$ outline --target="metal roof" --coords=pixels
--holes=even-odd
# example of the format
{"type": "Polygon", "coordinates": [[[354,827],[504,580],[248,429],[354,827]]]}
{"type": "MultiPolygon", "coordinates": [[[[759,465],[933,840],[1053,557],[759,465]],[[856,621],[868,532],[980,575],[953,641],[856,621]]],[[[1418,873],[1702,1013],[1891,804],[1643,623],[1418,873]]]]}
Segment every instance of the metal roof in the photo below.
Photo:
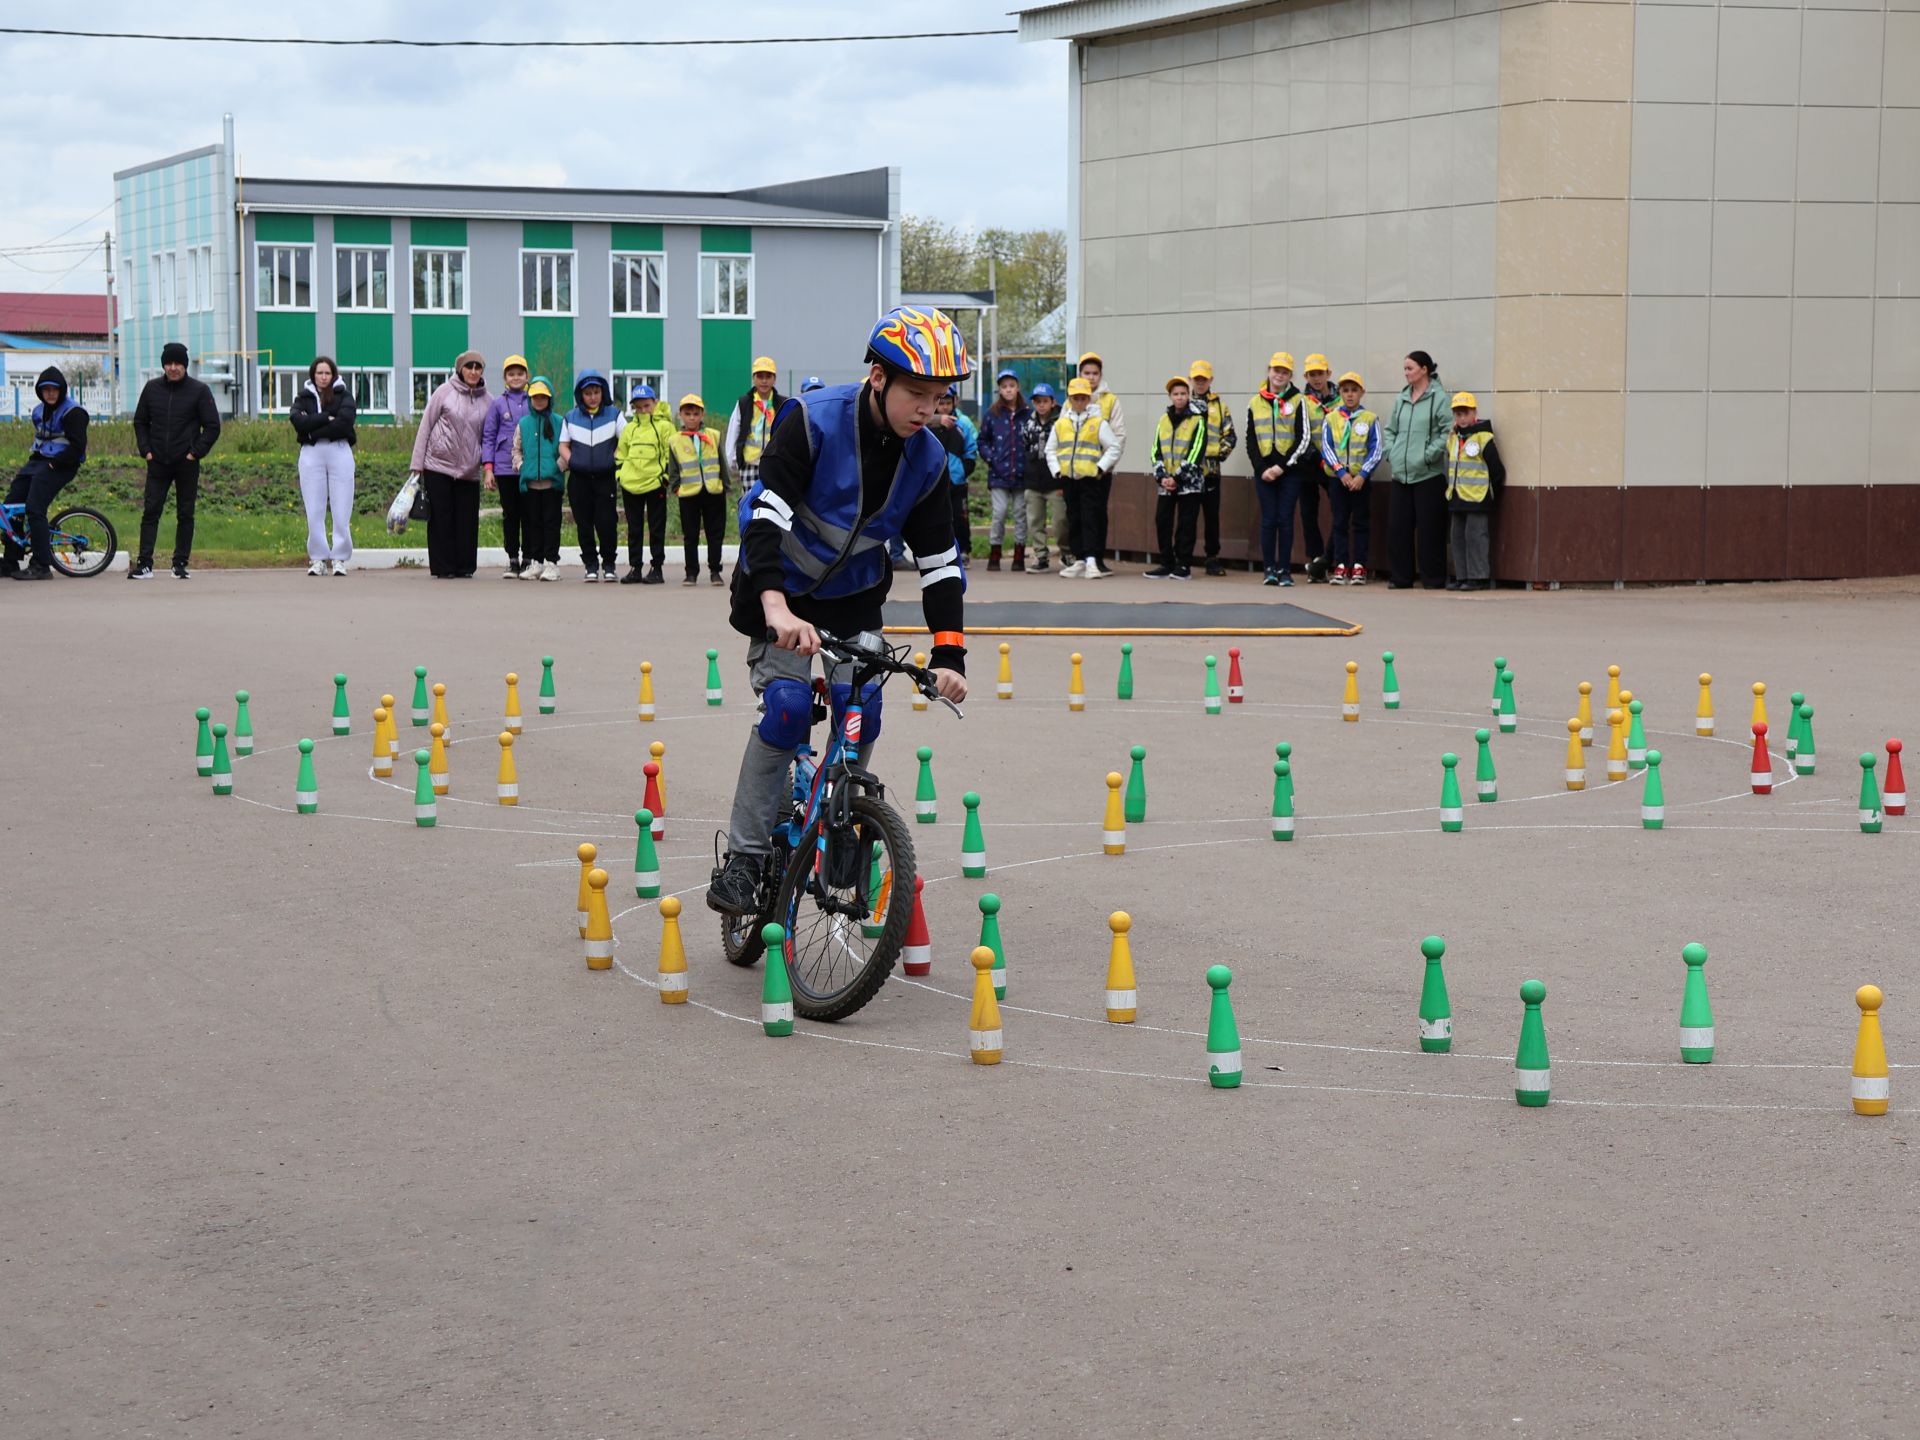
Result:
{"type": "Polygon", "coordinates": [[[0,292],[0,330],[22,335],[71,335],[104,336],[109,332],[108,300],[104,294],[67,293],[0,292]]]}
{"type": "Polygon", "coordinates": [[[1222,3],[1218,0],[1058,0],[1054,3],[1023,7],[1016,11],[1020,41],[1091,38],[1242,10],[1259,8],[1259,0],[1243,0],[1239,3],[1222,3]]]}
{"type": "Polygon", "coordinates": [[[942,291],[902,292],[901,304],[924,308],[976,310],[997,308],[996,295],[992,289],[975,291],[942,291]]]}

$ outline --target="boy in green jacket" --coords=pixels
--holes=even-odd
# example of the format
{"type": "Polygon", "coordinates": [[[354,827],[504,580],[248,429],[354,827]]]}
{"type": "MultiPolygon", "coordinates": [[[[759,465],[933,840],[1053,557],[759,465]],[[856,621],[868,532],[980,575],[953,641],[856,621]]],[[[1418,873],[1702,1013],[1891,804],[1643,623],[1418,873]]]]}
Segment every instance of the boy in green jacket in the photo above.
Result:
{"type": "Polygon", "coordinates": [[[620,579],[622,584],[663,584],[666,501],[665,478],[672,462],[673,424],[659,408],[655,391],[647,384],[636,384],[630,396],[632,414],[616,445],[616,476],[621,492],[628,528],[630,570],[620,579]],[[651,568],[642,572],[642,545],[651,526],[651,568]]]}

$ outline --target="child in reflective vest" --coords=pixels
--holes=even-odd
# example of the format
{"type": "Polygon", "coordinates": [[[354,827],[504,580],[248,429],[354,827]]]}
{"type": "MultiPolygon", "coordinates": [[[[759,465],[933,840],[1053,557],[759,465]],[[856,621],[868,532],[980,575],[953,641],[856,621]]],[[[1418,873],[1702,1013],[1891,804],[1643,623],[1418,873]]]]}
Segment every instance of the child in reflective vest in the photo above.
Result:
{"type": "Polygon", "coordinates": [[[1370,531],[1369,478],[1383,456],[1378,417],[1362,406],[1365,390],[1362,378],[1350,371],[1337,382],[1342,403],[1325,413],[1321,449],[1323,467],[1332,484],[1332,536],[1328,556],[1334,564],[1329,583],[1365,585],[1370,531]]]}
{"type": "Polygon", "coordinates": [[[680,426],[672,441],[672,477],[676,487],[682,531],[685,568],[684,587],[699,583],[699,555],[701,531],[705,527],[710,584],[721,587],[726,583],[721,570],[721,551],[726,519],[726,490],[728,471],[718,433],[705,425],[704,403],[698,394],[687,394],[678,406],[680,426]]]}
{"type": "Polygon", "coordinates": [[[1192,401],[1188,377],[1177,376],[1166,381],[1169,405],[1157,422],[1152,457],[1156,487],[1156,524],[1161,563],[1145,572],[1145,578],[1190,579],[1195,533],[1205,481],[1204,461],[1208,431],[1205,407],[1192,401]]]}
{"type": "Polygon", "coordinates": [[[1453,428],[1447,440],[1446,496],[1450,513],[1451,549],[1454,577],[1446,587],[1452,591],[1491,589],[1490,550],[1490,517],[1506,475],[1490,423],[1478,417],[1476,396],[1463,390],[1452,397],[1453,428]]]}

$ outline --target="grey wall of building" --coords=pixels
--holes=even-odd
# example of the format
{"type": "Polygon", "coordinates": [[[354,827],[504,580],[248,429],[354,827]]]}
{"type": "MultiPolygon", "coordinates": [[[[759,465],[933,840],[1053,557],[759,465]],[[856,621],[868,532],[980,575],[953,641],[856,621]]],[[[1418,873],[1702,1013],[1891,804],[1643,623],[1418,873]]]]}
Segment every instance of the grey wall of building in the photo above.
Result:
{"type": "MultiPolygon", "coordinates": [[[[668,311],[663,323],[663,348],[672,401],[677,401],[680,395],[699,389],[700,325],[698,314],[698,260],[701,233],[697,227],[671,226],[664,229],[663,242],[667,259],[668,311]]],[[[716,397],[704,397],[713,405],[716,397]]]]}
{"type": "Polygon", "coordinates": [[[775,230],[755,233],[756,317],[754,323],[754,350],[776,359],[784,384],[793,375],[841,370],[858,361],[876,315],[884,254],[879,236],[869,232],[775,230]]]}

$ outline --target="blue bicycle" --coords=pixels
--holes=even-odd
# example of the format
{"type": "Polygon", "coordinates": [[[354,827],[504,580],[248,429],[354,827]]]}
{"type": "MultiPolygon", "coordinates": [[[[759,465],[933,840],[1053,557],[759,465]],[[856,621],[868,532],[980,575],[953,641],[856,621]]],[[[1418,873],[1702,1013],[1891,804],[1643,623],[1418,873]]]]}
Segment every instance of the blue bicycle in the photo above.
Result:
{"type": "MultiPolygon", "coordinates": [[[[117,552],[117,534],[111,522],[99,512],[87,507],[71,507],[49,517],[49,525],[53,565],[61,574],[76,578],[89,578],[105,571],[117,552]]],[[[25,550],[30,550],[24,503],[0,504],[0,535],[25,550]]]]}
{"type": "MultiPolygon", "coordinates": [[[[869,683],[906,675],[920,692],[962,716],[960,708],[939,695],[930,672],[909,662],[910,649],[866,648],[820,633],[822,657],[851,668],[851,699],[818,764],[809,745],[796,750],[789,813],[771,834],[772,850],[763,863],[756,906],[751,914],[721,915],[723,947],[730,962],[747,967],[763,957],[762,926],[776,920],[786,929],[785,957],[796,1016],[833,1022],[855,1013],[879,991],[900,953],[911,920],[916,862],[909,826],[886,799],[883,783],[856,763],[864,715],[859,700],[869,683]]],[[[825,677],[814,678],[813,722],[830,715],[830,688],[825,677]]]]}

